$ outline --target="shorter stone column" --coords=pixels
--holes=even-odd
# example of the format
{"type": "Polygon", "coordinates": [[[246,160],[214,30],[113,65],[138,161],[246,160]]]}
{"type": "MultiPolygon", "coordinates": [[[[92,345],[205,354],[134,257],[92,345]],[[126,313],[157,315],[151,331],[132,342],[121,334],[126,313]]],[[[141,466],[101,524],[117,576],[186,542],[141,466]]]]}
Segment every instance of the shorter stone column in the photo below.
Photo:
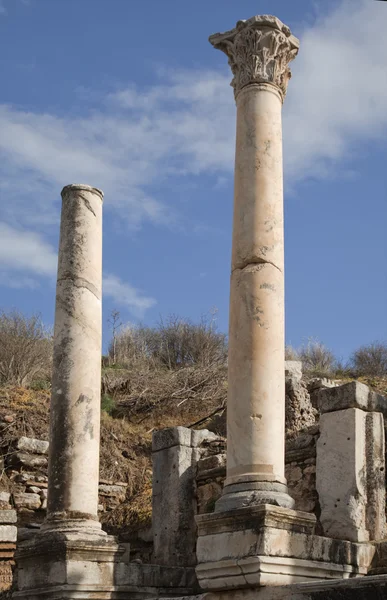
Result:
{"type": "Polygon", "coordinates": [[[97,515],[99,471],[101,362],[102,330],[102,191],[89,186],[73,184],[62,189],[62,207],[56,297],[52,391],[51,399],[48,500],[46,528],[79,527],[100,528],[97,515]]]}
{"type": "Polygon", "coordinates": [[[317,443],[316,484],[321,510],[320,520],[326,536],[356,542],[363,542],[383,539],[385,532],[385,450],[383,413],[375,411],[377,404],[381,404],[377,394],[371,392],[367,386],[358,382],[352,382],[342,386],[320,390],[318,399],[321,413],[320,426],[320,437],[317,443]]]}
{"type": "Polygon", "coordinates": [[[12,596],[21,600],[89,598],[101,600],[111,596],[125,549],[103,531],[97,517],[99,472],[101,355],[102,211],[102,192],[87,185],[69,185],[62,192],[62,210],[57,283],[50,427],[48,497],[47,518],[37,536],[18,544],[16,556],[18,571],[18,591],[12,596]]]}
{"type": "Polygon", "coordinates": [[[195,519],[197,512],[196,481],[197,463],[200,457],[200,445],[205,439],[216,440],[218,436],[206,430],[196,431],[182,427],[173,427],[154,432],[152,443],[153,477],[152,525],[154,546],[153,562],[160,565],[171,566],[190,566],[196,564],[196,547],[197,533],[195,519]]]}

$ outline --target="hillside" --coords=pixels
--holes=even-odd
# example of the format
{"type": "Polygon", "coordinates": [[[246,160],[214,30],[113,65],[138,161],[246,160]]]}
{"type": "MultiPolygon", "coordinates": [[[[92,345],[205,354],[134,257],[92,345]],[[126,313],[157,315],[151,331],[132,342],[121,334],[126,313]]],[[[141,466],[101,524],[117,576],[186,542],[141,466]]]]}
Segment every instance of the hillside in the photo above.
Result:
{"type": "MultiPolygon", "coordinates": [[[[151,481],[152,477],[151,454],[152,429],[182,425],[188,427],[196,423],[195,428],[206,427],[210,419],[209,415],[222,412],[226,399],[227,386],[226,379],[226,368],[221,366],[206,368],[191,367],[173,371],[165,371],[163,375],[147,374],[117,369],[105,369],[102,380],[105,397],[109,393],[111,416],[102,410],[100,473],[101,480],[127,482],[126,502],[111,510],[100,515],[106,529],[114,534],[120,531],[121,538],[125,539],[133,530],[149,525],[151,514],[151,481]]],[[[0,418],[2,454],[11,453],[13,441],[22,436],[48,440],[50,390],[35,390],[22,387],[5,386],[0,388],[0,418]]],[[[362,377],[358,379],[383,395],[387,395],[387,377],[362,377]]],[[[14,484],[8,476],[8,467],[2,470],[0,490],[11,491],[14,484]]],[[[348,378],[340,378],[341,383],[352,379],[348,378]]]]}

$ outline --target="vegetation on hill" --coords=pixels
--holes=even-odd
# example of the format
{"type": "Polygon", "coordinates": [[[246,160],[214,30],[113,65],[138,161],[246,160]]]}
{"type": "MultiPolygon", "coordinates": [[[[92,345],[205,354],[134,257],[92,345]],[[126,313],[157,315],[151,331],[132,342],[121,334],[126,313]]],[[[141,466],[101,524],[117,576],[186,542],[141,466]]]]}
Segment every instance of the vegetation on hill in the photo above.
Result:
{"type": "MultiPolygon", "coordinates": [[[[127,482],[127,504],[103,515],[104,527],[113,533],[147,525],[150,521],[151,503],[151,438],[153,429],[179,425],[198,428],[205,427],[209,419],[225,408],[227,393],[227,337],[217,330],[214,318],[203,319],[198,324],[176,317],[171,317],[153,327],[141,326],[115,327],[108,354],[102,360],[101,479],[127,482]]],[[[43,325],[38,316],[26,317],[21,312],[0,313],[0,418],[11,415],[12,421],[2,424],[0,444],[3,449],[8,447],[14,439],[24,435],[48,440],[52,335],[43,325]]],[[[300,349],[286,348],[286,357],[290,360],[302,360],[306,377],[324,376],[346,381],[357,378],[387,396],[387,344],[375,343],[360,348],[354,352],[347,365],[340,364],[331,351],[318,341],[312,340],[300,349]]],[[[12,485],[3,471],[0,487],[5,490],[12,485]]]]}

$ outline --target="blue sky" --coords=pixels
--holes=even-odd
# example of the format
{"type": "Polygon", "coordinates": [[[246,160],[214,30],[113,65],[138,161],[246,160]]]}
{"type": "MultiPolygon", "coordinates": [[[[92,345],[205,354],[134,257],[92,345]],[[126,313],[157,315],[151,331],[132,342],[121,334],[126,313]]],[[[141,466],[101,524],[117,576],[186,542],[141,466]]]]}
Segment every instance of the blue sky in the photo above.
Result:
{"type": "Polygon", "coordinates": [[[61,188],[76,181],[104,189],[104,340],[109,341],[108,317],[113,308],[120,310],[122,321],[155,323],[160,315],[177,314],[196,320],[216,306],[219,329],[227,331],[232,204],[235,110],[226,57],[208,44],[208,35],[234,27],[237,20],[265,13],[277,15],[301,41],[300,53],[292,66],[293,75],[284,107],[284,130],[287,342],[298,347],[310,337],[317,337],[344,359],[359,345],[387,338],[387,201],[387,173],[387,4],[370,0],[289,0],[189,2],[148,0],[1,0],[0,5],[0,275],[1,307],[41,313],[46,323],[53,323],[61,188]]]}

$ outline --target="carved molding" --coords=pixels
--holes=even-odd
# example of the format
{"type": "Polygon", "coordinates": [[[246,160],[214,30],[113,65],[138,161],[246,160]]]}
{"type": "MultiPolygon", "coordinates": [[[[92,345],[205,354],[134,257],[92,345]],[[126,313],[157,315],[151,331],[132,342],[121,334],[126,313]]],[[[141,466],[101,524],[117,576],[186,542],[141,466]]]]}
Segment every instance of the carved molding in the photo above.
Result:
{"type": "Polygon", "coordinates": [[[223,51],[228,57],[228,61],[234,76],[231,82],[236,97],[242,88],[253,83],[268,83],[276,85],[281,91],[283,98],[286,94],[287,88],[291,74],[289,63],[296,57],[299,47],[299,40],[291,34],[290,29],[275,17],[267,15],[253,17],[246,21],[239,21],[233,30],[212,35],[209,40],[214,47],[223,51]]]}

